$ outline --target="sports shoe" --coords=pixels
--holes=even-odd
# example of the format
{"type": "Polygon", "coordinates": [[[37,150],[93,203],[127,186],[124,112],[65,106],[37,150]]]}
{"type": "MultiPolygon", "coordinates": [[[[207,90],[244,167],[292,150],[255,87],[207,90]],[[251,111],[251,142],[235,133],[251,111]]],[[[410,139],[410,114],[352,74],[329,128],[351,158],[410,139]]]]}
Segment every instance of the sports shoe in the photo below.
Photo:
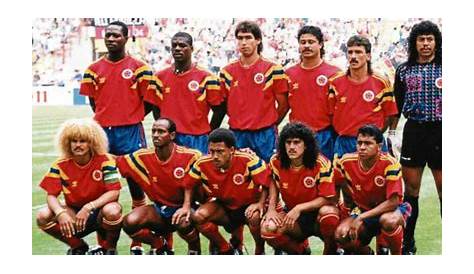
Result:
{"type": "Polygon", "coordinates": [[[84,245],[76,248],[70,248],[68,249],[66,254],[69,255],[86,255],[89,249],[88,245],[84,245]]]}
{"type": "Polygon", "coordinates": [[[417,249],[416,245],[414,243],[411,245],[403,245],[402,250],[402,255],[416,255],[417,249]]]}
{"type": "Polygon", "coordinates": [[[274,254],[275,255],[288,255],[288,253],[280,249],[275,249],[274,254]]]}
{"type": "Polygon", "coordinates": [[[105,255],[107,251],[103,247],[99,246],[96,246],[92,248],[87,252],[87,255],[105,255]]]}
{"type": "Polygon", "coordinates": [[[188,250],[187,255],[201,255],[201,252],[200,251],[192,250],[188,250]]]}
{"type": "Polygon", "coordinates": [[[342,248],[337,248],[336,253],[336,255],[345,255],[345,250],[342,248]]]}
{"type": "Polygon", "coordinates": [[[211,246],[209,250],[209,255],[219,255],[219,251],[218,247],[214,246],[211,246]]]}
{"type": "Polygon", "coordinates": [[[130,251],[130,255],[144,255],[144,250],[142,246],[134,246],[132,247],[131,247],[130,251]]]}
{"type": "Polygon", "coordinates": [[[386,247],[382,247],[377,250],[377,255],[388,255],[390,254],[390,250],[386,247]]]}
{"type": "Polygon", "coordinates": [[[302,254],[303,255],[311,255],[311,250],[309,246],[305,248],[302,254]]]}

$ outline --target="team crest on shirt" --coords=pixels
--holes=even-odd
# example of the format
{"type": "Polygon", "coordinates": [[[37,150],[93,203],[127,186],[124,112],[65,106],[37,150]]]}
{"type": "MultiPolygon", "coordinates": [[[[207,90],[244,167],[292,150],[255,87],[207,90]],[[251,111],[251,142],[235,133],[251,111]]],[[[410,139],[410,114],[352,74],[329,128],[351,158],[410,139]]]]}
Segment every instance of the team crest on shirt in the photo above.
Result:
{"type": "Polygon", "coordinates": [[[101,181],[103,177],[102,171],[100,170],[94,170],[92,173],[92,178],[96,181],[101,181]]]}
{"type": "Polygon", "coordinates": [[[374,92],[371,90],[366,90],[363,94],[362,96],[363,98],[366,102],[370,102],[374,100],[375,96],[374,92]]]}
{"type": "Polygon", "coordinates": [[[442,78],[440,77],[436,79],[435,82],[435,86],[440,89],[442,89],[442,78]]]}
{"type": "Polygon", "coordinates": [[[178,167],[174,169],[173,174],[176,179],[180,179],[184,177],[185,176],[185,172],[183,168],[182,167],[178,167]]]}
{"type": "Polygon", "coordinates": [[[380,176],[376,176],[374,179],[374,182],[376,186],[381,187],[383,187],[385,184],[385,178],[379,175],[380,176]]]}
{"type": "Polygon", "coordinates": [[[121,75],[124,79],[128,79],[132,78],[133,74],[133,71],[132,70],[127,68],[128,69],[124,69],[121,74],[121,75]]]}
{"type": "Polygon", "coordinates": [[[264,78],[265,78],[263,74],[262,73],[258,73],[254,75],[254,80],[256,84],[260,84],[264,82],[264,78]]]}
{"type": "Polygon", "coordinates": [[[244,176],[241,174],[238,173],[233,176],[233,180],[234,184],[239,185],[241,185],[244,181],[244,176]]]}
{"type": "Polygon", "coordinates": [[[315,186],[315,182],[316,182],[314,178],[309,176],[303,179],[303,183],[306,188],[313,188],[315,186]]]}
{"type": "Polygon", "coordinates": [[[195,80],[193,80],[189,82],[188,85],[188,89],[192,91],[197,91],[199,88],[199,83],[195,80]]]}
{"type": "Polygon", "coordinates": [[[328,79],[325,75],[321,75],[317,77],[316,82],[319,86],[323,86],[327,84],[328,80],[328,79]]]}

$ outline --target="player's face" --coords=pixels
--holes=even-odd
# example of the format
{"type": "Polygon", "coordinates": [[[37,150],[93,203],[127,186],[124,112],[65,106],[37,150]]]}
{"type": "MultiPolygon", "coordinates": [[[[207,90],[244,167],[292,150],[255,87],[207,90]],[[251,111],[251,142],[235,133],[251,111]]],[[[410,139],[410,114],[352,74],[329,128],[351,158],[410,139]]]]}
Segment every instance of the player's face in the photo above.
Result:
{"type": "Polygon", "coordinates": [[[241,54],[246,57],[250,57],[251,56],[257,52],[258,45],[262,42],[260,39],[256,39],[252,33],[243,32],[239,32],[237,35],[237,43],[238,49],[240,53],[241,54]]]}
{"type": "Polygon", "coordinates": [[[128,38],[123,35],[122,31],[122,27],[117,25],[110,25],[106,27],[105,32],[105,38],[104,38],[106,49],[107,47],[108,52],[119,52],[123,50],[127,41],[128,38]]]}
{"type": "Polygon", "coordinates": [[[155,147],[158,148],[166,146],[172,142],[174,138],[175,133],[174,132],[170,134],[168,130],[169,126],[169,124],[167,120],[158,120],[153,123],[152,128],[152,140],[155,147]]]}
{"type": "Polygon", "coordinates": [[[377,144],[374,137],[372,136],[367,136],[360,134],[359,134],[357,138],[357,150],[359,157],[361,160],[365,160],[370,159],[376,156],[379,152],[381,148],[381,144],[377,144]]]}
{"type": "Polygon", "coordinates": [[[310,34],[302,34],[300,38],[298,42],[299,42],[299,51],[303,59],[306,58],[315,58],[321,55],[320,54],[321,45],[318,40],[314,35],[310,34]]]}
{"type": "Polygon", "coordinates": [[[193,49],[191,45],[190,47],[189,41],[186,38],[182,37],[176,37],[172,39],[171,44],[171,49],[172,55],[176,63],[177,62],[185,62],[191,60],[191,57],[193,49]]]}
{"type": "Polygon", "coordinates": [[[432,59],[434,57],[435,53],[436,44],[434,35],[430,34],[428,35],[421,35],[417,36],[416,41],[416,46],[419,57],[423,59],[428,60],[432,59]]]}
{"type": "Polygon", "coordinates": [[[235,148],[233,147],[228,148],[224,142],[219,142],[215,143],[210,141],[209,146],[209,153],[212,158],[213,162],[214,165],[219,169],[225,169],[229,167],[230,161],[235,148]]]}
{"type": "Polygon", "coordinates": [[[367,66],[367,62],[371,60],[371,55],[365,51],[365,47],[363,46],[352,46],[347,48],[347,58],[349,63],[349,67],[352,69],[359,69],[363,67],[367,66]]]}
{"type": "Polygon", "coordinates": [[[70,143],[72,155],[75,157],[80,157],[88,155],[90,152],[90,145],[88,141],[84,139],[80,138],[75,138],[71,139],[70,143]]]}
{"type": "Polygon", "coordinates": [[[285,146],[286,152],[288,156],[291,161],[295,160],[302,159],[306,146],[303,140],[299,138],[290,138],[285,141],[285,146]]]}

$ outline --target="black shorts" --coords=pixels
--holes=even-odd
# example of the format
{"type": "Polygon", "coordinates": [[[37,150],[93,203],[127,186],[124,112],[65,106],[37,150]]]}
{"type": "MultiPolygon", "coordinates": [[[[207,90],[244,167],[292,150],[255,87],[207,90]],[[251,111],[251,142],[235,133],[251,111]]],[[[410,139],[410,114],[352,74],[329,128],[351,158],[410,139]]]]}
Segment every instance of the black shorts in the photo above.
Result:
{"type": "Polygon", "coordinates": [[[414,167],[423,167],[427,164],[432,169],[441,170],[442,166],[442,122],[419,122],[412,120],[408,120],[404,127],[402,143],[402,150],[400,160],[401,166],[414,167]]]}
{"type": "MultiPolygon", "coordinates": [[[[317,220],[317,217],[318,211],[313,211],[309,212],[302,212],[296,222],[297,222],[300,227],[301,231],[303,235],[303,240],[311,236],[318,236],[320,235],[319,230],[319,224],[317,220]]],[[[290,211],[285,206],[284,210],[287,214],[290,211]]]]}
{"type": "Polygon", "coordinates": [[[247,223],[247,219],[245,215],[245,212],[248,206],[248,205],[233,210],[228,208],[221,203],[220,204],[224,209],[226,213],[226,214],[230,221],[229,224],[224,226],[225,230],[230,233],[242,225],[246,224],[247,223]]]}

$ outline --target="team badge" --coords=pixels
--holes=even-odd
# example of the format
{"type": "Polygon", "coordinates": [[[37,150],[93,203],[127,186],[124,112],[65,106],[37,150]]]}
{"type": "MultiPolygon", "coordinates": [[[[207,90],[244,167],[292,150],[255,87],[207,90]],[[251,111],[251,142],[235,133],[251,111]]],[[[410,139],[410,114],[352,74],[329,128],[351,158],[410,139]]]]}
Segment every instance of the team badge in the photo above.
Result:
{"type": "Polygon", "coordinates": [[[437,88],[442,89],[442,78],[440,77],[435,80],[435,84],[437,88]]]}
{"type": "Polygon", "coordinates": [[[197,91],[199,88],[199,83],[197,81],[193,80],[189,82],[188,85],[188,89],[192,91],[197,91]]]}
{"type": "Polygon", "coordinates": [[[308,176],[303,179],[303,183],[306,188],[313,188],[315,186],[315,182],[316,182],[314,178],[308,176]]]}
{"type": "Polygon", "coordinates": [[[234,184],[239,185],[241,185],[244,181],[244,176],[241,174],[236,174],[233,176],[233,180],[234,184]]]}
{"type": "Polygon", "coordinates": [[[133,74],[133,71],[130,69],[124,69],[121,74],[121,75],[124,79],[128,79],[132,78],[133,74]]]}
{"type": "Polygon", "coordinates": [[[374,100],[375,96],[374,92],[371,90],[366,90],[363,94],[362,96],[363,98],[366,102],[370,102],[374,100]]]}
{"type": "Polygon", "coordinates": [[[180,179],[184,177],[185,173],[184,169],[182,167],[178,167],[174,169],[173,174],[176,179],[180,179]]]}
{"type": "Polygon", "coordinates": [[[377,176],[374,178],[374,182],[376,186],[380,187],[384,186],[385,182],[385,178],[381,176],[377,176]]]}
{"type": "Polygon", "coordinates": [[[103,177],[102,171],[100,170],[94,170],[92,174],[92,178],[96,181],[101,181],[103,177]]]}
{"type": "Polygon", "coordinates": [[[258,73],[254,75],[254,80],[256,84],[260,84],[264,82],[264,75],[262,73],[258,73]]]}
{"type": "Polygon", "coordinates": [[[325,75],[321,75],[317,77],[316,82],[319,86],[323,86],[327,84],[328,80],[328,79],[325,75]]]}

